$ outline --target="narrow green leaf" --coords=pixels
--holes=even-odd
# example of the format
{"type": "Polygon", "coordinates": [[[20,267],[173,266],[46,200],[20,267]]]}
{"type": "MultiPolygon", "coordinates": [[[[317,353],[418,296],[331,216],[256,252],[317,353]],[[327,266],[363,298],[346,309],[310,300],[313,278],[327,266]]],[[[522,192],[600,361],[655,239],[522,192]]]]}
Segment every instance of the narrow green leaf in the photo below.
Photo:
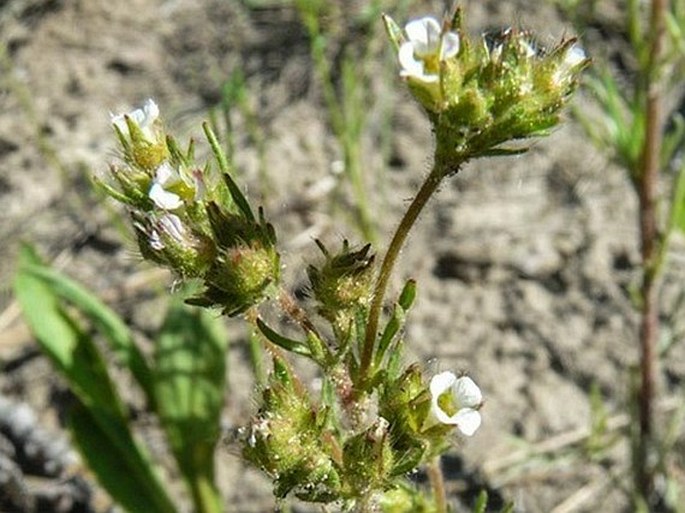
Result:
{"type": "Polygon", "coordinates": [[[397,305],[395,305],[391,316],[387,323],[379,340],[377,350],[375,356],[375,367],[378,368],[380,366],[389,346],[396,335],[399,331],[404,322],[404,311],[397,305]]]}
{"type": "Polygon", "coordinates": [[[30,264],[21,266],[23,272],[43,282],[56,296],[69,302],[88,318],[103,335],[110,345],[116,356],[131,372],[143,389],[149,401],[154,401],[151,372],[145,358],[136,345],[129,329],[116,313],[101,302],[87,290],[72,280],[53,269],[40,265],[30,264]]]}
{"type": "Polygon", "coordinates": [[[257,320],[257,326],[265,337],[271,342],[288,351],[305,356],[311,356],[311,352],[305,343],[288,338],[274,331],[259,318],[257,320]]]}
{"type": "Polygon", "coordinates": [[[220,434],[220,416],[223,405],[223,396],[225,388],[227,337],[219,321],[203,310],[189,309],[180,304],[176,303],[171,306],[156,342],[154,375],[158,414],[181,473],[189,486],[199,511],[220,511],[218,493],[214,484],[214,453],[220,434]]]}
{"type": "MultiPolygon", "coordinates": [[[[134,442],[127,425],[128,420],[125,408],[108,373],[104,360],[93,341],[63,308],[51,282],[45,280],[39,271],[42,264],[32,247],[24,246],[19,254],[19,269],[15,281],[15,291],[27,322],[45,353],[66,379],[80,403],[76,413],[76,421],[83,429],[76,427],[74,432],[78,445],[84,447],[83,452],[88,462],[92,464],[98,478],[104,479],[103,486],[108,487],[113,479],[109,475],[120,471],[129,475],[138,483],[138,488],[132,487],[128,493],[148,497],[152,504],[158,504],[153,508],[129,509],[135,513],[139,512],[168,513],[175,511],[153,474],[151,464],[134,442]]],[[[115,499],[127,501],[127,497],[116,495],[115,489],[112,494],[115,499]]]]}
{"type": "Polygon", "coordinates": [[[95,473],[99,482],[122,507],[131,513],[176,513],[176,509],[154,473],[151,463],[142,455],[125,423],[120,418],[111,416],[106,412],[88,409],[82,404],[77,404],[70,413],[69,424],[74,440],[90,469],[95,473]]]}
{"type": "Polygon", "coordinates": [[[407,311],[411,308],[416,296],[416,280],[409,279],[406,283],[394,308],[391,316],[387,323],[379,340],[374,362],[376,367],[379,367],[393,340],[404,324],[407,311]]]}
{"type": "Polygon", "coordinates": [[[669,230],[673,229],[677,229],[684,233],[685,233],[685,163],[680,168],[674,189],[671,206],[670,207],[670,215],[669,230]]]}
{"type": "Polygon", "coordinates": [[[406,313],[410,309],[416,297],[416,281],[410,278],[406,283],[400,295],[398,303],[406,313]]]}

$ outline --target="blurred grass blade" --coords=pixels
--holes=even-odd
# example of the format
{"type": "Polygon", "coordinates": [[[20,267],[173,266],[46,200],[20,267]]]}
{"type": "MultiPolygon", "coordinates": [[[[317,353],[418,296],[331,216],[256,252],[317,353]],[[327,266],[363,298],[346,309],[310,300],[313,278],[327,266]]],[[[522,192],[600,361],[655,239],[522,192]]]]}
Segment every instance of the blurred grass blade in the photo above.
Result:
{"type": "Polygon", "coordinates": [[[126,325],[115,312],[106,306],[87,290],[72,280],[55,270],[39,264],[31,264],[24,261],[21,268],[22,272],[41,281],[58,297],[67,301],[73,305],[90,320],[106,339],[119,361],[129,369],[144,391],[149,401],[154,401],[151,371],[143,355],[135,344],[130,331],[126,325]]]}
{"type": "Polygon", "coordinates": [[[100,483],[123,508],[132,513],[176,513],[176,509],[154,474],[150,463],[138,449],[125,422],[117,417],[110,417],[104,412],[87,408],[82,404],[77,404],[70,413],[69,425],[76,444],[89,467],[96,475],[100,483]],[[118,440],[113,445],[113,438],[118,440]]]}
{"type": "Polygon", "coordinates": [[[226,370],[225,361],[227,346],[227,336],[219,321],[203,310],[191,310],[176,302],[170,308],[157,340],[155,354],[155,385],[158,412],[170,446],[180,470],[190,489],[198,512],[221,512],[220,498],[214,483],[214,453],[220,434],[220,414],[222,409],[226,370]]]}

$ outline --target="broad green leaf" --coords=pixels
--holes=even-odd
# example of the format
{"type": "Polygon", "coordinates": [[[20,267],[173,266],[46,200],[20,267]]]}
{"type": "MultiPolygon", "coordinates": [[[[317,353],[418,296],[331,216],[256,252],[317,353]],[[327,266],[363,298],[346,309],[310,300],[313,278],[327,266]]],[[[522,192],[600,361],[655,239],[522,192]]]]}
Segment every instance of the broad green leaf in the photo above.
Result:
{"type": "Polygon", "coordinates": [[[119,417],[112,417],[106,412],[96,409],[92,410],[79,403],[70,413],[69,425],[75,442],[89,467],[96,475],[100,484],[105,488],[115,501],[131,513],[176,513],[176,509],[157,478],[150,463],[143,455],[136,444],[125,422],[119,417]]]}
{"type": "Polygon", "coordinates": [[[102,334],[110,345],[116,356],[131,372],[143,389],[149,401],[153,402],[152,379],[151,372],[143,355],[135,344],[130,331],[126,325],[115,312],[106,306],[87,290],[72,280],[55,270],[42,265],[30,264],[21,266],[21,272],[42,281],[51,291],[56,296],[69,302],[88,318],[102,334]]]}
{"type": "Polygon", "coordinates": [[[176,303],[171,306],[156,343],[154,376],[158,413],[169,443],[182,475],[187,482],[196,502],[200,500],[201,489],[209,491],[211,505],[205,504],[203,511],[220,511],[216,489],[213,483],[214,475],[214,453],[220,434],[220,416],[223,405],[226,369],[225,362],[227,346],[227,337],[219,321],[203,310],[193,310],[176,303]]]}

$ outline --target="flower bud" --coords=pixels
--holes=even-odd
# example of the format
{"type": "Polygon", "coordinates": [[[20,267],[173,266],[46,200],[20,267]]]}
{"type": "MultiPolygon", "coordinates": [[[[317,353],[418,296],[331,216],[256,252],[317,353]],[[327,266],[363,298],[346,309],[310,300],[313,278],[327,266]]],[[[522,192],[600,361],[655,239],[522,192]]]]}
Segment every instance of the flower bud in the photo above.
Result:
{"type": "Polygon", "coordinates": [[[207,206],[207,213],[217,250],[216,257],[204,278],[206,287],[202,295],[188,300],[189,303],[201,306],[220,306],[226,314],[231,316],[239,314],[265,299],[271,287],[278,281],[280,274],[280,258],[275,249],[275,236],[272,226],[264,221],[263,214],[259,221],[246,219],[242,216],[223,211],[217,204],[210,202],[207,206]]]}
{"type": "Polygon", "coordinates": [[[145,170],[154,170],[167,158],[168,152],[164,136],[159,125],[159,109],[157,105],[152,99],[148,99],[143,107],[126,114],[111,114],[111,123],[118,136],[126,161],[145,170]]]}
{"type": "Polygon", "coordinates": [[[337,466],[329,454],[321,421],[302,386],[284,361],[276,357],[269,385],[262,393],[262,404],[259,412],[248,428],[242,454],[269,475],[274,480],[274,494],[281,499],[291,493],[304,500],[315,502],[329,502],[339,498],[341,485],[337,466]]]}
{"type": "Polygon", "coordinates": [[[183,278],[202,277],[215,257],[215,249],[211,241],[205,235],[192,232],[179,217],[173,214],[166,214],[159,216],[152,214],[134,214],[134,226],[141,252],[144,257],[170,268],[183,278]]]}
{"type": "Polygon", "coordinates": [[[343,242],[342,251],[332,256],[320,241],[316,241],[325,258],[323,265],[318,268],[310,264],[307,271],[313,294],[319,304],[319,313],[340,330],[344,331],[348,329],[350,323],[359,307],[366,307],[370,300],[373,272],[374,255],[369,255],[370,245],[367,245],[356,251],[351,250],[347,241],[343,242]]]}
{"type": "Polygon", "coordinates": [[[352,487],[352,496],[357,497],[366,495],[369,490],[383,489],[388,485],[393,467],[393,453],[390,443],[388,421],[380,416],[369,428],[347,440],[344,446],[343,457],[345,483],[352,487]]]}

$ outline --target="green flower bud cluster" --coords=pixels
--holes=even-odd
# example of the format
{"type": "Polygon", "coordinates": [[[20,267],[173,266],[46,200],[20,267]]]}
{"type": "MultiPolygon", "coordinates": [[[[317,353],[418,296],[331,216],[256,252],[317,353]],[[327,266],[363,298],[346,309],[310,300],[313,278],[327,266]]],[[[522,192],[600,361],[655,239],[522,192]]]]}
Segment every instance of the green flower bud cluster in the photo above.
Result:
{"type": "Polygon", "coordinates": [[[231,177],[224,157],[211,130],[205,125],[205,130],[219,165],[220,172],[215,171],[209,163],[199,166],[195,163],[193,141],[183,152],[173,138],[165,134],[159,119],[159,110],[154,101],[148,100],[143,108],[128,114],[112,116],[112,124],[120,144],[123,164],[110,167],[110,183],[99,182],[106,193],[129,207],[140,251],[144,258],[171,269],[183,279],[196,278],[203,281],[205,288],[201,294],[188,300],[192,304],[208,307],[219,307],[228,315],[237,315],[263,300],[280,276],[279,256],[275,248],[276,238],[273,228],[265,219],[261,208],[256,218],[244,196],[231,177]]]}
{"type": "Polygon", "coordinates": [[[332,255],[318,239],[316,242],[325,257],[324,263],[319,267],[310,265],[307,270],[312,292],[318,303],[318,312],[331,323],[338,334],[345,338],[351,327],[357,313],[366,309],[370,301],[372,282],[374,275],[374,255],[370,253],[370,243],[355,252],[350,247],[348,241],[344,241],[340,252],[332,255]]]}
{"type": "Polygon", "coordinates": [[[433,18],[427,17],[408,22],[404,31],[389,17],[385,17],[386,29],[397,50],[401,73],[413,94],[428,114],[436,136],[436,158],[444,168],[445,175],[454,171],[469,158],[520,152],[500,146],[508,141],[543,135],[558,123],[561,110],[578,85],[580,73],[590,62],[574,39],[563,40],[554,48],[547,50],[539,49],[528,33],[511,28],[495,36],[487,34],[475,40],[464,30],[461,10],[457,10],[451,21],[441,25],[433,18]]]}

